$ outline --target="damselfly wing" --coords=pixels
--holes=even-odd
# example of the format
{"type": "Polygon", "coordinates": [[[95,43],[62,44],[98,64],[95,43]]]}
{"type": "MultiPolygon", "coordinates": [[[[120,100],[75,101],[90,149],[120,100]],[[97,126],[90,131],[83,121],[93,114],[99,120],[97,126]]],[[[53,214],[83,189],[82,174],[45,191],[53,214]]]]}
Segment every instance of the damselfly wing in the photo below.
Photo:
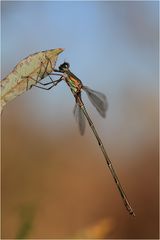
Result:
{"type": "MultiPolygon", "coordinates": [[[[82,88],[86,93],[89,99],[93,105],[97,110],[102,117],[105,118],[107,109],[108,109],[108,105],[106,96],[103,93],[93,90],[86,86],[83,86],[82,88]]],[[[73,112],[77,122],[79,126],[80,134],[83,135],[85,130],[85,119],[84,114],[82,110],[79,105],[79,104],[76,103],[73,112]]]]}
{"type": "Polygon", "coordinates": [[[108,109],[108,105],[106,96],[103,93],[93,90],[86,86],[83,86],[82,88],[86,93],[89,99],[93,105],[97,110],[102,117],[105,118],[107,109],[108,109]]]}
{"type": "Polygon", "coordinates": [[[78,103],[76,103],[74,108],[73,111],[75,118],[79,126],[80,134],[83,135],[85,131],[85,117],[82,110],[81,109],[78,103]]]}

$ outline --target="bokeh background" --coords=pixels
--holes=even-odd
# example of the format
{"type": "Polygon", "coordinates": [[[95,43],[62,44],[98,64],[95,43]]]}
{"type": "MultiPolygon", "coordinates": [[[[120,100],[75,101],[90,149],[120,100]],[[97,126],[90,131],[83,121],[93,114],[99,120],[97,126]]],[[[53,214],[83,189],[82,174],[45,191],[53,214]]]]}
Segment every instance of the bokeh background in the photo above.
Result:
{"type": "Polygon", "coordinates": [[[72,111],[74,104],[74,99],[65,83],[60,83],[56,88],[49,91],[33,88],[10,103],[5,108],[1,116],[2,142],[2,238],[36,238],[40,239],[59,238],[85,238],[158,239],[158,115],[158,1],[88,2],[42,2],[34,1],[22,2],[16,1],[10,2],[2,1],[2,78],[6,76],[21,59],[35,52],[60,47],[66,49],[58,58],[57,66],[65,60],[70,62],[72,71],[89,87],[105,93],[108,99],[109,105],[106,119],[102,119],[86,98],[85,93],[83,96],[89,113],[102,139],[136,214],[135,218],[129,215],[124,207],[113,180],[91,131],[87,126],[85,136],[80,136],[72,111]]]}

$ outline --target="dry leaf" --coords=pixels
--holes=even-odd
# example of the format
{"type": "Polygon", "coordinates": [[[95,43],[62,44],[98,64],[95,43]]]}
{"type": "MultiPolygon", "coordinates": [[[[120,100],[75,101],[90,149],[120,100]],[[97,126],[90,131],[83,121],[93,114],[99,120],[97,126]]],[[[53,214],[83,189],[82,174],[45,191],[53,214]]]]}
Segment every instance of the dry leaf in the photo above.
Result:
{"type": "Polygon", "coordinates": [[[30,89],[31,86],[36,84],[36,81],[39,81],[46,77],[46,76],[52,72],[54,72],[54,69],[58,55],[65,49],[59,48],[55,49],[53,49],[40,52],[30,55],[18,63],[10,74],[1,81],[1,111],[5,105],[12,100],[23,93],[27,90],[30,89]]]}

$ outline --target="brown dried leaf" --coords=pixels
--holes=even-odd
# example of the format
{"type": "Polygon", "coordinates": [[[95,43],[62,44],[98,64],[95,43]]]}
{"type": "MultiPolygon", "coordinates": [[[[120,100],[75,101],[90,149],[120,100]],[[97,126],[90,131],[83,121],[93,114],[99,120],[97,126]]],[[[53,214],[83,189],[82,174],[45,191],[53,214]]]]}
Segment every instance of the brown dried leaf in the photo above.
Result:
{"type": "Polygon", "coordinates": [[[1,81],[1,111],[5,105],[12,100],[23,93],[31,87],[31,85],[36,84],[35,80],[39,81],[46,77],[49,74],[54,71],[54,69],[58,55],[65,49],[59,48],[55,49],[53,49],[40,52],[30,55],[18,63],[10,74],[1,81]]]}

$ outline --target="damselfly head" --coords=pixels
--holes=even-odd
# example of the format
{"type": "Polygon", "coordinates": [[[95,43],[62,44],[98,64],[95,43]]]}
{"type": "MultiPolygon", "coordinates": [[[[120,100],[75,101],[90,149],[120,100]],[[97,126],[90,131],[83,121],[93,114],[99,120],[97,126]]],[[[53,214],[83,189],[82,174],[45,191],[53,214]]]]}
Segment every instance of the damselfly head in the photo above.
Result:
{"type": "Polygon", "coordinates": [[[59,70],[62,72],[64,72],[69,69],[70,65],[68,62],[65,62],[59,66],[59,70]]]}

